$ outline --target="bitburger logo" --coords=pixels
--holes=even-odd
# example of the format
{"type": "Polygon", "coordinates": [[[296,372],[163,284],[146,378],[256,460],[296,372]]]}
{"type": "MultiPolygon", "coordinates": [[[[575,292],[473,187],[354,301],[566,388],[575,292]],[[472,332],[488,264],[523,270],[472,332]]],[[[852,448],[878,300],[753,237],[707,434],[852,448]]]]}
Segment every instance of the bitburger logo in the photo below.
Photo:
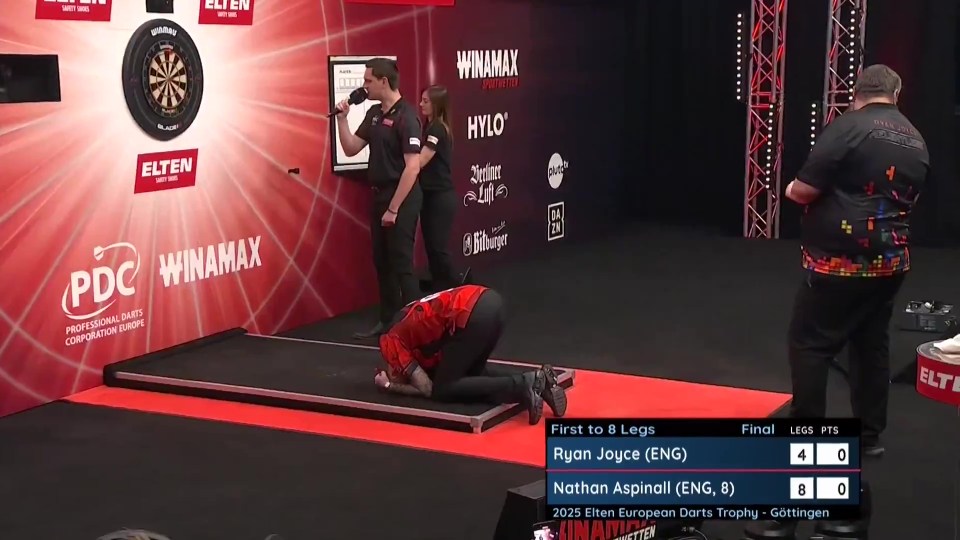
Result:
{"type": "Polygon", "coordinates": [[[125,98],[131,114],[139,126],[152,138],[163,141],[168,141],[184,133],[194,121],[198,113],[203,93],[203,70],[199,54],[193,40],[183,28],[172,21],[164,19],[155,19],[141,25],[133,34],[127,46],[123,60],[123,81],[125,98]]]}

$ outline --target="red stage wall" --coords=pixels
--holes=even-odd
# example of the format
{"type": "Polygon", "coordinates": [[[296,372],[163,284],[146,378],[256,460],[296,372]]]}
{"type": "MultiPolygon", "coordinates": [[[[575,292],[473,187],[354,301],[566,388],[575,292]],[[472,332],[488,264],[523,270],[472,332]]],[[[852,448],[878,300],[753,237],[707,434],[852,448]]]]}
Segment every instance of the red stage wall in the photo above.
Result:
{"type": "MultiPolygon", "coordinates": [[[[537,99],[533,56],[534,6],[483,0],[468,8],[352,4],[334,0],[302,0],[234,2],[174,0],[174,14],[147,13],[144,0],[6,1],[0,25],[0,53],[59,55],[61,102],[0,105],[0,266],[6,287],[0,299],[0,415],[12,413],[100,384],[103,365],[235,327],[271,334],[376,302],[369,246],[367,188],[329,172],[327,55],[397,55],[404,95],[418,102],[419,89],[432,82],[449,84],[457,107],[455,181],[464,203],[454,236],[455,253],[478,259],[548,247],[548,206],[573,197],[577,153],[597,155],[589,143],[577,144],[572,123],[559,139],[542,115],[557,115],[537,99]],[[174,52],[199,57],[188,73],[197,82],[202,64],[202,99],[191,126],[141,127],[125,97],[124,85],[136,86],[158,51],[141,48],[124,57],[133,35],[159,27],[158,18],[177,23],[174,52]],[[518,50],[521,64],[516,84],[485,90],[482,78],[458,77],[458,52],[496,49],[518,50]],[[468,138],[466,116],[512,112],[503,133],[475,140],[468,138]],[[509,187],[500,201],[467,196],[480,187],[471,172],[474,165],[504,166],[491,182],[509,187]],[[492,239],[477,249],[477,231],[492,239]],[[207,4],[224,4],[227,10],[206,9],[207,4]]],[[[566,7],[552,40],[570,42],[569,30],[582,17],[566,7]]],[[[568,89],[569,105],[589,101],[568,89]]],[[[612,168],[619,160],[599,155],[612,168]]],[[[563,73],[569,87],[576,73],[563,73]]],[[[594,220],[580,218],[582,231],[594,220]]],[[[556,67],[542,62],[541,71],[556,67]]]]}

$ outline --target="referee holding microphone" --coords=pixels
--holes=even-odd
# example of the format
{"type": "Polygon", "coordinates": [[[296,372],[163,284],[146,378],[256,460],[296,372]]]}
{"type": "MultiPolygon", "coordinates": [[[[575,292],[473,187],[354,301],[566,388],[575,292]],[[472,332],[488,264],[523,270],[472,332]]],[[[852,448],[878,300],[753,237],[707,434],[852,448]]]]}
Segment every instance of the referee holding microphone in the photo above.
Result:
{"type": "Polygon", "coordinates": [[[354,338],[367,338],[379,335],[403,306],[420,298],[421,292],[413,268],[413,255],[416,231],[423,195],[417,180],[420,173],[421,127],[417,109],[402,98],[399,89],[399,72],[395,61],[384,58],[374,58],[366,63],[363,86],[367,91],[369,99],[381,102],[369,109],[357,132],[351,134],[346,116],[351,105],[345,100],[338,103],[337,127],[342,147],[347,156],[354,156],[369,144],[370,151],[368,179],[375,194],[370,223],[373,257],[378,276],[380,304],[379,321],[371,330],[354,333],[354,338]]]}

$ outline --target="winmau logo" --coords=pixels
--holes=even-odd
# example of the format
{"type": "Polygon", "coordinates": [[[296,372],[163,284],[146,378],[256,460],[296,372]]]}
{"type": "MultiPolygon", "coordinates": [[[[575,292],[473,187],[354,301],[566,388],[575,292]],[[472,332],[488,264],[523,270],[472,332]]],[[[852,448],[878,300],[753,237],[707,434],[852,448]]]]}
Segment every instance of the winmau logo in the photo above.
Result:
{"type": "Polygon", "coordinates": [[[178,32],[177,30],[166,26],[159,26],[151,29],[151,36],[155,37],[160,34],[166,34],[176,38],[178,32]]]}
{"type": "Polygon", "coordinates": [[[463,205],[468,206],[471,202],[479,204],[491,205],[495,199],[508,197],[508,189],[506,185],[500,182],[502,165],[492,165],[488,163],[485,165],[472,165],[470,183],[478,187],[474,190],[468,191],[464,196],[463,205]]]}
{"type": "Polygon", "coordinates": [[[485,50],[457,51],[457,67],[460,79],[482,79],[482,89],[487,90],[509,88],[519,87],[518,52],[517,48],[507,50],[485,50]]]}
{"type": "Polygon", "coordinates": [[[505,112],[503,113],[469,116],[467,120],[468,134],[468,140],[496,137],[500,136],[504,132],[505,123],[509,118],[509,113],[505,112]]]}
{"type": "Polygon", "coordinates": [[[262,266],[259,251],[261,236],[242,240],[223,242],[215,245],[179,251],[159,256],[160,272],[165,287],[179,285],[182,279],[184,284],[262,266]]]}
{"type": "Polygon", "coordinates": [[[563,159],[561,155],[555,152],[548,161],[547,178],[550,186],[554,189],[558,189],[562,183],[565,171],[569,168],[569,163],[563,159]]]}
{"type": "Polygon", "coordinates": [[[499,251],[508,245],[508,233],[503,232],[506,227],[505,221],[499,225],[490,229],[489,233],[485,230],[465,234],[463,238],[463,254],[466,256],[471,256],[490,251],[499,251]]]}
{"type": "Polygon", "coordinates": [[[139,271],[140,265],[140,257],[136,247],[129,243],[121,242],[102,247],[98,246],[94,248],[92,254],[95,261],[102,261],[107,253],[115,255],[117,261],[123,261],[115,266],[96,266],[89,271],[83,270],[74,271],[70,275],[70,281],[63,292],[61,304],[64,314],[71,319],[81,321],[96,317],[108,309],[120,298],[116,295],[129,297],[136,293],[133,283],[139,271]],[[83,312],[75,313],[82,303],[87,306],[83,312]]]}

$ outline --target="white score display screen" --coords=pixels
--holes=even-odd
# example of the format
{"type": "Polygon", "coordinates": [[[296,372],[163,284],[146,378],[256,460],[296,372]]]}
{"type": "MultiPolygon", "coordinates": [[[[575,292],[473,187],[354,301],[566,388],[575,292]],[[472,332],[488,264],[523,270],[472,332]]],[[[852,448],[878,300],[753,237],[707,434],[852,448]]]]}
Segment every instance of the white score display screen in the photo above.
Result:
{"type": "MultiPolygon", "coordinates": [[[[362,86],[366,62],[375,57],[389,58],[396,61],[396,56],[332,56],[328,58],[329,72],[329,83],[331,98],[331,113],[339,102],[347,99],[352,91],[362,86]]],[[[331,150],[333,171],[338,172],[352,170],[362,170],[368,168],[369,154],[369,148],[365,147],[361,152],[354,156],[349,157],[344,153],[337,128],[337,117],[330,117],[331,135],[330,139],[333,146],[331,150]]],[[[363,104],[351,106],[347,119],[351,133],[355,132],[364,118],[368,110],[380,102],[367,99],[363,104]]]]}

